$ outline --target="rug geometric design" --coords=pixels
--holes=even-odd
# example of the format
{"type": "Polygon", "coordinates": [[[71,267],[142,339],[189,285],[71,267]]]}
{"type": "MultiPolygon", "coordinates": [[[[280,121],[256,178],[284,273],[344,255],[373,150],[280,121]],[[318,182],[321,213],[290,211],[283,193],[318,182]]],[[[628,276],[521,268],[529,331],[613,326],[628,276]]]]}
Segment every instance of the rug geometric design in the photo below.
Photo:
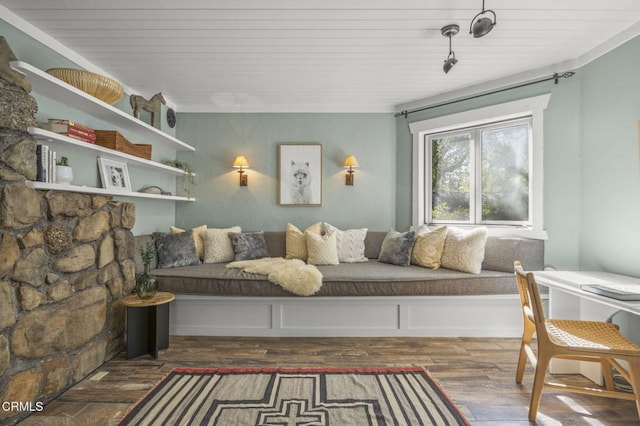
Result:
{"type": "Polygon", "coordinates": [[[403,368],[359,369],[288,368],[234,369],[175,369],[148,393],[122,420],[121,425],[337,425],[466,425],[470,424],[423,367],[407,367],[403,368]]]}

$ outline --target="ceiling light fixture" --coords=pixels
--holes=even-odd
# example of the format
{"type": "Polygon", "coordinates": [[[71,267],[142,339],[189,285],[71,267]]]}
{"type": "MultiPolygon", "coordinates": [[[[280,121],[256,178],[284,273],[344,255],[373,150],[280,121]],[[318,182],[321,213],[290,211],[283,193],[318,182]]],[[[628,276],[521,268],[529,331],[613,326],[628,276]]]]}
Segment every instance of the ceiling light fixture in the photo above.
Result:
{"type": "Polygon", "coordinates": [[[489,33],[493,29],[497,22],[497,20],[495,12],[491,10],[485,10],[484,4],[484,0],[483,0],[482,5],[482,11],[475,16],[472,20],[470,25],[470,29],[469,33],[472,34],[474,38],[482,37],[489,33]],[[489,13],[493,15],[493,20],[487,16],[481,16],[489,13]]]}
{"type": "Polygon", "coordinates": [[[449,54],[446,60],[444,61],[443,70],[447,74],[451,69],[458,61],[455,57],[455,53],[452,51],[451,42],[452,37],[459,33],[459,25],[455,24],[450,24],[442,27],[441,32],[442,35],[449,38],[449,54]]]}

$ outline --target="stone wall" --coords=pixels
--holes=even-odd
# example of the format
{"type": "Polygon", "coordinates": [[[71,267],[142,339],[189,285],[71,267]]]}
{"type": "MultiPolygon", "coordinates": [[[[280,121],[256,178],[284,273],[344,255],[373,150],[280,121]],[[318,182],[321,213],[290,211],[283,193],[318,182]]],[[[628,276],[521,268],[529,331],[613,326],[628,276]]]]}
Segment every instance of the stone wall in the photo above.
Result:
{"type": "Polygon", "coordinates": [[[85,377],[124,348],[125,312],[119,301],[135,287],[135,243],[131,230],[135,221],[135,204],[112,201],[110,197],[71,192],[34,190],[25,184],[25,180],[36,180],[36,142],[26,131],[27,126],[35,125],[36,102],[23,88],[4,80],[0,73],[0,404],[0,423],[15,423],[85,377]],[[6,410],[8,402],[28,403],[16,411],[6,410]]]}

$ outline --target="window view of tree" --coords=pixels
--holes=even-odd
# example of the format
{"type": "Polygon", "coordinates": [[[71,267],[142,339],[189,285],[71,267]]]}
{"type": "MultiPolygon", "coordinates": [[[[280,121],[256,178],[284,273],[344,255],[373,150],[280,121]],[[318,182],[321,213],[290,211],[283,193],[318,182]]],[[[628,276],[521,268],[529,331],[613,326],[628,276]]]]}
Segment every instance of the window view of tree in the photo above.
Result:
{"type": "Polygon", "coordinates": [[[529,221],[529,166],[530,121],[526,119],[499,125],[488,125],[461,132],[433,135],[429,138],[431,162],[431,222],[506,223],[523,223],[529,221]]]}
{"type": "Polygon", "coordinates": [[[442,221],[470,221],[470,159],[471,137],[470,133],[463,133],[430,140],[432,145],[432,219],[442,221]]]}
{"type": "Polygon", "coordinates": [[[482,156],[482,221],[519,221],[524,222],[528,220],[529,178],[529,163],[528,124],[490,130],[481,132],[482,156]]]}

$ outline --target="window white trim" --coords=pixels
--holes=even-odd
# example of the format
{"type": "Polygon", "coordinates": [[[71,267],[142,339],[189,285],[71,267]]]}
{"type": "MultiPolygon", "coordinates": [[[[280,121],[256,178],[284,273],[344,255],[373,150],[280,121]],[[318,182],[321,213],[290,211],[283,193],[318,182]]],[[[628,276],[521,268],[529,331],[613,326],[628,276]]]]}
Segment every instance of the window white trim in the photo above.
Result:
{"type": "Polygon", "coordinates": [[[532,167],[530,179],[531,190],[530,201],[532,207],[531,227],[495,226],[488,226],[489,234],[495,236],[517,236],[546,239],[547,236],[543,226],[543,171],[544,111],[548,105],[551,94],[538,96],[430,119],[408,124],[413,137],[413,175],[412,222],[415,227],[424,224],[427,216],[425,209],[425,175],[426,171],[425,156],[425,136],[429,134],[444,132],[463,127],[483,125],[495,121],[512,119],[528,116],[532,116],[532,128],[533,138],[531,146],[531,155],[532,167]]]}

